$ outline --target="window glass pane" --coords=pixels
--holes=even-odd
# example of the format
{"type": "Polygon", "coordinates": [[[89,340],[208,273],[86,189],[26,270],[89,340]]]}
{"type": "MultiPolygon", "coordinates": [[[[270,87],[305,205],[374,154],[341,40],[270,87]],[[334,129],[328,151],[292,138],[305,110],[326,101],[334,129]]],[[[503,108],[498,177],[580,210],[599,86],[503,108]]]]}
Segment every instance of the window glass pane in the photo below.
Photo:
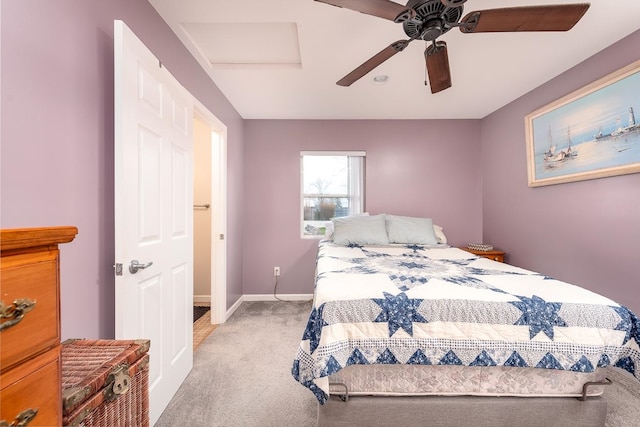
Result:
{"type": "Polygon", "coordinates": [[[346,194],[348,189],[348,156],[303,156],[304,186],[304,194],[346,194]]]}
{"type": "Polygon", "coordinates": [[[362,211],[362,171],[362,161],[353,162],[353,156],[327,155],[302,155],[302,219],[303,235],[310,236],[320,236],[324,235],[331,218],[346,216],[362,211]]]}

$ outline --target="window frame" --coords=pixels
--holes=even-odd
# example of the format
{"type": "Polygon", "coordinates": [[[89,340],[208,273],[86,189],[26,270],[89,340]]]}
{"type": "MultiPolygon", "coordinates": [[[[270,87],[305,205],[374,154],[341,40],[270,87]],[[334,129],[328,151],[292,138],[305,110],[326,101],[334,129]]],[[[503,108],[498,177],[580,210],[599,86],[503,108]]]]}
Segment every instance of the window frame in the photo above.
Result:
{"type": "MultiPolygon", "coordinates": [[[[300,202],[299,200],[300,216],[299,230],[301,239],[321,239],[325,237],[324,235],[312,235],[304,233],[305,224],[304,213],[305,202],[304,181],[304,156],[320,156],[335,157],[339,156],[348,158],[355,157],[360,158],[361,164],[357,171],[357,177],[360,184],[354,193],[354,181],[350,176],[347,196],[350,200],[355,197],[359,204],[360,212],[352,212],[359,213],[365,212],[365,187],[366,151],[318,150],[320,151],[300,151],[300,202]]],[[[353,168],[349,164],[349,174],[353,174],[353,168]]]]}

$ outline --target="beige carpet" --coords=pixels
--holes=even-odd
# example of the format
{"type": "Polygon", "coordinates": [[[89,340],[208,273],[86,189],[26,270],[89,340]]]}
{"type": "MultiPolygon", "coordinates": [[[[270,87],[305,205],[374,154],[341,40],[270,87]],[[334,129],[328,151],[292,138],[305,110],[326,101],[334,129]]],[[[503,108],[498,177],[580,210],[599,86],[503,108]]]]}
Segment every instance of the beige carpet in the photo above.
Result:
{"type": "MultiPolygon", "coordinates": [[[[311,392],[295,381],[291,375],[291,366],[311,308],[310,302],[244,302],[225,324],[220,325],[200,346],[194,353],[194,368],[157,422],[156,427],[190,426],[237,427],[311,427],[316,425],[317,402],[311,392]]],[[[611,372],[612,385],[605,388],[604,395],[608,402],[608,411],[606,427],[640,427],[640,382],[623,371],[614,368],[611,372]]]]}

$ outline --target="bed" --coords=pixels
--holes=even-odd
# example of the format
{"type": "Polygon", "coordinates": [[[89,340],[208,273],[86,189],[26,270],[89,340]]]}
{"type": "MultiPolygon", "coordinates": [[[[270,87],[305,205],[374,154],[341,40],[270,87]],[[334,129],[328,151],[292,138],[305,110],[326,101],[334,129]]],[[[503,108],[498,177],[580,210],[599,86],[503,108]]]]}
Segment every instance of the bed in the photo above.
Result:
{"type": "Polygon", "coordinates": [[[604,426],[607,402],[600,396],[607,382],[603,368],[616,367],[640,378],[640,321],[631,310],[603,296],[548,276],[478,256],[446,244],[446,236],[429,218],[374,215],[336,219],[332,239],[322,240],[318,246],[313,307],[293,364],[292,376],[317,397],[319,426],[390,425],[452,426],[459,425],[563,425],[604,426]]]}

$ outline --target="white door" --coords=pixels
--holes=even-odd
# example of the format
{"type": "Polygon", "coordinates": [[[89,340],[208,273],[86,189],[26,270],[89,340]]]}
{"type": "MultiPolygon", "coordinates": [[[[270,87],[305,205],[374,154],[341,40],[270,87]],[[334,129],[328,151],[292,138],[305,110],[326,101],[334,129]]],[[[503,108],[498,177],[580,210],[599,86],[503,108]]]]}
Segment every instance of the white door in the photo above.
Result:
{"type": "Polygon", "coordinates": [[[115,271],[116,339],[150,339],[150,421],[153,426],[192,367],[193,235],[193,104],[191,96],[171,75],[122,21],[114,21],[115,62],[115,261],[122,266],[121,276],[115,271]],[[144,268],[129,269],[134,260],[144,268]]]}

